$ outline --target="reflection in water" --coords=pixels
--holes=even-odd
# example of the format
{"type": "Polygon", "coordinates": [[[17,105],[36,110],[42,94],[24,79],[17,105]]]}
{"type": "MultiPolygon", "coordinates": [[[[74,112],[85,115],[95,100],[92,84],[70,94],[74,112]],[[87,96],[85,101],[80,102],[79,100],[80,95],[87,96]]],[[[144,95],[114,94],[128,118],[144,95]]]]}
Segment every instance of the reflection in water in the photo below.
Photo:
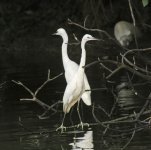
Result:
{"type": "Polygon", "coordinates": [[[28,150],[29,149],[30,150],[32,148],[37,148],[37,150],[40,146],[41,148],[40,142],[39,135],[30,135],[30,137],[29,135],[27,139],[26,139],[22,137],[20,137],[20,144],[23,144],[24,149],[28,150]]]}
{"type": "Polygon", "coordinates": [[[93,150],[94,147],[93,142],[93,131],[87,131],[84,135],[83,137],[73,137],[74,140],[73,143],[68,144],[71,145],[72,145],[72,150],[81,150],[79,149],[83,150],[81,149],[88,150],[86,149],[93,150]]]}
{"type": "MultiPolygon", "coordinates": [[[[144,98],[140,98],[142,97],[137,95],[142,95],[142,88],[144,87],[137,86],[133,87],[134,85],[132,86],[127,75],[124,75],[120,77],[119,82],[116,87],[116,89],[118,100],[118,104],[121,115],[127,115],[134,112],[134,111],[136,112],[140,111],[140,110],[142,107],[144,102],[144,98]]],[[[147,88],[145,90],[144,92],[147,92],[147,88]]],[[[145,93],[143,93],[144,96],[145,93]]],[[[147,93],[146,97],[148,95],[147,93]]],[[[142,86],[141,83],[140,85],[142,86]]]]}
{"type": "MultiPolygon", "coordinates": [[[[39,120],[33,112],[35,112],[28,109],[29,105],[16,105],[15,103],[14,107],[5,106],[0,109],[0,150],[13,150],[11,149],[18,150],[72,150],[97,150],[101,149],[106,150],[120,150],[127,142],[131,136],[128,137],[123,135],[122,138],[117,137],[120,135],[115,136],[114,134],[105,137],[105,139],[103,140],[100,128],[92,128],[93,131],[87,131],[85,132],[77,130],[72,131],[68,131],[64,134],[61,134],[55,131],[56,127],[56,123],[58,123],[58,119],[57,115],[55,116],[51,116],[50,119],[43,120],[39,120]],[[19,123],[21,119],[23,127],[19,123]]],[[[141,132],[136,135],[131,143],[128,148],[130,150],[147,150],[151,149],[151,134],[150,130],[146,130],[141,132]]]]}
{"type": "MultiPolygon", "coordinates": [[[[111,134],[107,135],[104,140],[102,137],[102,132],[100,128],[92,128],[93,131],[88,131],[82,132],[78,130],[69,132],[68,131],[64,134],[61,134],[55,131],[56,127],[58,126],[59,118],[61,118],[60,114],[50,115],[50,119],[40,120],[37,118],[37,114],[41,114],[40,109],[39,108],[37,112],[37,105],[33,105],[28,103],[15,102],[17,103],[11,104],[0,105],[0,150],[13,150],[11,149],[18,150],[72,150],[97,150],[101,149],[106,150],[119,150],[126,144],[129,139],[129,137],[122,135],[122,138],[119,138],[119,135],[115,135],[111,136],[111,134]],[[21,125],[20,123],[21,120],[21,125]]],[[[128,148],[130,150],[147,150],[151,149],[151,132],[149,128],[146,132],[142,131],[134,137],[128,148]]],[[[47,86],[47,90],[43,92],[40,96],[46,98],[48,97],[54,99],[55,95],[53,92],[47,92],[53,90],[47,86]]],[[[14,90],[13,95],[24,97],[23,93],[18,90],[14,90]]],[[[58,85],[53,91],[55,91],[60,87],[60,92],[62,88],[58,85]]],[[[12,98],[9,100],[12,101],[12,98]]],[[[11,97],[12,95],[8,96],[11,97]]]]}

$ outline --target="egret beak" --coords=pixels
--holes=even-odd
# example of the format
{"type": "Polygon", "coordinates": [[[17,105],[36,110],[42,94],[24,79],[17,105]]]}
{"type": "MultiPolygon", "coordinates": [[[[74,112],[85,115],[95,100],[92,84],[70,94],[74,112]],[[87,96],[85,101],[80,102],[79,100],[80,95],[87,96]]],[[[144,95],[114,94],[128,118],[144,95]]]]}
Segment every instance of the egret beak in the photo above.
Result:
{"type": "Polygon", "coordinates": [[[91,40],[95,40],[100,41],[102,40],[94,37],[92,37],[91,40]]]}
{"type": "Polygon", "coordinates": [[[53,35],[58,35],[57,31],[56,33],[51,34],[53,35]]]}

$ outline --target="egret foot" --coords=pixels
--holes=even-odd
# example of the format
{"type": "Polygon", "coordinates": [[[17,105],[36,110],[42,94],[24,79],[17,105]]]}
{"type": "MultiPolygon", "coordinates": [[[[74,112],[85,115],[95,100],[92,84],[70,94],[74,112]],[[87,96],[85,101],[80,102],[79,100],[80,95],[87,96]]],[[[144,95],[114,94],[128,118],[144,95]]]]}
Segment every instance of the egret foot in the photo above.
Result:
{"type": "Polygon", "coordinates": [[[63,124],[60,124],[62,125],[55,130],[57,131],[61,130],[61,134],[62,133],[67,130],[66,129],[66,128],[67,127],[63,126],[63,124]]]}
{"type": "Polygon", "coordinates": [[[77,129],[78,128],[81,126],[82,131],[84,126],[90,127],[89,126],[89,124],[87,123],[79,122],[81,123],[77,125],[77,129]]]}

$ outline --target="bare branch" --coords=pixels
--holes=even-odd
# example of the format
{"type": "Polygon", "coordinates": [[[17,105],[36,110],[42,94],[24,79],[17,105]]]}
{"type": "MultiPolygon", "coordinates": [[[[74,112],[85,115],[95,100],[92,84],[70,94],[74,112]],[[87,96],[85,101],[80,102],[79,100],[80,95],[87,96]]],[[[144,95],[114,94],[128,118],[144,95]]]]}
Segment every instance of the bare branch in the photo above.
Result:
{"type": "MultiPolygon", "coordinates": [[[[133,139],[136,132],[136,130],[135,128],[131,136],[131,137],[128,141],[121,149],[122,150],[126,149],[129,144],[130,144],[133,139]]],[[[135,123],[135,127],[136,129],[136,125],[135,123]]]]}
{"type": "Polygon", "coordinates": [[[110,34],[103,30],[99,29],[91,29],[86,27],[74,22],[70,19],[68,17],[68,24],[77,26],[78,27],[84,30],[89,31],[102,33],[108,37],[108,39],[111,39],[114,43],[120,47],[122,48],[120,49],[129,50],[128,48],[124,47],[123,47],[119,44],[120,43],[116,41],[115,38],[113,38],[110,34]]]}
{"type": "Polygon", "coordinates": [[[111,73],[113,71],[110,69],[102,63],[100,63],[101,67],[105,69],[111,73]]]}
{"type": "MultiPolygon", "coordinates": [[[[136,27],[136,23],[133,11],[131,3],[131,0],[128,0],[130,10],[133,22],[134,27],[136,27]]],[[[138,49],[138,44],[136,36],[136,28],[134,28],[134,37],[136,46],[138,49]]]]}
{"type": "Polygon", "coordinates": [[[49,82],[56,79],[62,75],[64,73],[61,73],[58,75],[52,78],[50,78],[50,70],[48,70],[48,76],[46,81],[38,88],[37,89],[34,94],[27,86],[25,86],[22,82],[18,81],[12,80],[12,82],[23,87],[23,88],[31,94],[32,98],[22,98],[19,100],[24,101],[33,101],[40,105],[45,111],[42,115],[39,116],[40,119],[42,119],[45,114],[50,110],[54,111],[55,113],[56,111],[57,110],[53,108],[58,104],[62,102],[59,101],[57,102],[52,105],[51,106],[43,102],[36,97],[38,93],[42,90],[45,85],[49,82]]]}
{"type": "Polygon", "coordinates": [[[144,74],[140,72],[133,68],[132,68],[129,66],[122,63],[116,62],[118,61],[108,60],[97,60],[99,61],[95,61],[85,66],[85,68],[86,68],[90,67],[99,63],[109,63],[119,66],[109,74],[106,78],[107,79],[111,78],[111,77],[122,69],[125,69],[133,73],[135,73],[135,75],[140,76],[140,77],[145,79],[146,80],[151,81],[151,76],[144,74]]]}
{"type": "Polygon", "coordinates": [[[34,93],[26,86],[21,82],[19,81],[12,80],[12,83],[13,81],[16,85],[17,84],[21,86],[33,96],[31,97],[34,97],[34,93]]]}
{"type": "Polygon", "coordinates": [[[64,74],[62,73],[61,73],[58,75],[52,78],[50,78],[50,69],[48,72],[48,79],[38,88],[36,89],[38,90],[36,90],[34,95],[36,96],[45,85],[49,82],[53,80],[54,80],[64,74]]]}
{"type": "MultiPolygon", "coordinates": [[[[137,121],[134,119],[132,119],[136,117],[138,113],[134,114],[130,114],[130,115],[114,119],[107,121],[102,122],[98,119],[97,118],[94,112],[94,108],[95,108],[93,104],[92,112],[96,121],[96,123],[90,123],[89,126],[94,126],[101,125],[101,126],[106,128],[107,126],[105,125],[115,124],[119,124],[117,125],[122,124],[129,123],[131,124],[139,122],[137,121]]],[[[151,110],[148,110],[144,111],[141,115],[141,116],[146,115],[151,113],[151,110]]],[[[71,129],[79,127],[77,126],[79,125],[74,125],[72,126],[66,127],[66,129],[71,129]]],[[[117,131],[119,130],[114,130],[117,131]]]]}
{"type": "Polygon", "coordinates": [[[84,20],[84,27],[86,27],[86,22],[89,16],[87,15],[84,20]]]}
{"type": "Polygon", "coordinates": [[[77,26],[85,30],[90,31],[100,32],[106,35],[108,38],[113,40],[114,41],[116,40],[110,36],[112,35],[109,35],[106,31],[99,29],[90,29],[86,27],[74,22],[69,19],[68,20],[68,24],[77,26]]]}
{"type": "Polygon", "coordinates": [[[151,51],[151,48],[146,48],[142,49],[132,49],[128,51],[127,51],[122,55],[122,63],[124,58],[123,57],[127,57],[125,56],[131,53],[138,52],[142,52],[151,51]]]}
{"type": "Polygon", "coordinates": [[[0,84],[0,88],[2,88],[4,84],[5,85],[7,82],[8,81],[4,81],[4,82],[0,84]]]}
{"type": "Polygon", "coordinates": [[[138,66],[134,63],[133,63],[125,57],[124,58],[121,54],[122,57],[127,63],[138,71],[139,70],[143,72],[148,75],[151,75],[151,72],[147,71],[147,70],[142,68],[138,66]]]}

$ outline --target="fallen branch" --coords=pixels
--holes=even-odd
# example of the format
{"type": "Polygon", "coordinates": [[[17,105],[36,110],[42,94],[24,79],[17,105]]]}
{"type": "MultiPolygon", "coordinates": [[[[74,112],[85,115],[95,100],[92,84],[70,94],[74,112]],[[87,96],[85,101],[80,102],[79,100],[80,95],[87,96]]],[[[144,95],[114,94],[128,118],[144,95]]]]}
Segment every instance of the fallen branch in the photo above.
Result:
{"type": "Polygon", "coordinates": [[[54,109],[54,105],[55,106],[60,103],[61,103],[63,102],[59,101],[52,105],[51,106],[43,102],[37,98],[37,95],[43,88],[47,83],[56,79],[62,75],[64,74],[62,73],[61,73],[58,75],[52,78],[50,78],[50,70],[48,70],[48,76],[46,81],[38,88],[37,89],[35,92],[33,92],[26,86],[21,82],[19,81],[12,80],[12,82],[18,85],[23,87],[27,92],[28,90],[28,93],[33,97],[31,98],[21,98],[20,101],[31,101],[35,102],[41,106],[45,111],[42,115],[39,116],[40,119],[43,119],[43,116],[50,110],[54,111],[55,112],[58,110],[54,109]]]}
{"type": "MultiPolygon", "coordinates": [[[[98,120],[94,113],[94,105],[92,111],[92,112],[94,116],[93,116],[95,119],[96,123],[89,123],[89,126],[98,126],[100,125],[105,128],[108,126],[106,125],[117,125],[124,124],[122,125],[129,124],[139,123],[142,121],[138,120],[135,120],[136,117],[139,113],[130,114],[130,115],[114,119],[107,121],[102,122],[98,120]]],[[[79,124],[75,124],[77,125],[73,125],[71,126],[65,128],[67,129],[71,129],[78,128],[79,126],[79,124]]],[[[147,110],[145,111],[141,114],[140,114],[141,116],[146,115],[151,113],[151,110],[147,110]]],[[[123,131],[124,133],[124,130],[119,130],[108,128],[109,129],[115,131],[119,131],[119,132],[123,131]]],[[[88,127],[87,124],[86,127],[88,127]]],[[[131,128],[130,130],[132,130],[131,128]]],[[[148,125],[149,127],[149,124],[148,125]]]]}

